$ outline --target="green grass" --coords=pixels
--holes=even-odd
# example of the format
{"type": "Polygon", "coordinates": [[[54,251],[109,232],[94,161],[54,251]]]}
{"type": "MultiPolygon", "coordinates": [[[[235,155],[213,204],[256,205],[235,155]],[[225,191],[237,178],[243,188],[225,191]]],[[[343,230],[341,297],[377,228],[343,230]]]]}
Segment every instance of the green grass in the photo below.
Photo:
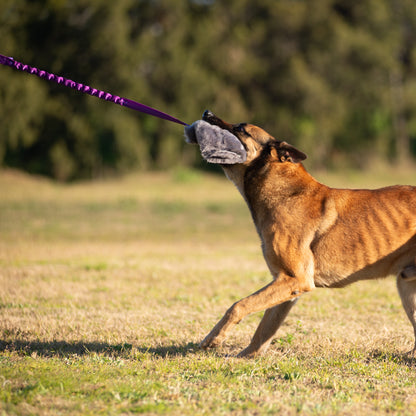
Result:
{"type": "MultiPolygon", "coordinates": [[[[0,415],[64,415],[135,414],[210,415],[233,414],[378,415],[382,414],[413,415],[416,411],[416,368],[405,353],[413,347],[412,329],[402,309],[393,278],[372,282],[362,282],[341,290],[317,290],[303,297],[290,314],[265,357],[250,360],[233,358],[250,340],[262,314],[250,316],[234,329],[223,347],[213,351],[200,351],[198,343],[234,301],[258,289],[270,280],[249,213],[240,195],[226,179],[185,171],[162,174],[133,175],[117,180],[64,185],[10,171],[2,171],[0,180],[0,415]]],[[[318,174],[319,179],[332,185],[373,187],[396,183],[416,183],[416,173],[395,171],[387,174],[318,174]]]]}

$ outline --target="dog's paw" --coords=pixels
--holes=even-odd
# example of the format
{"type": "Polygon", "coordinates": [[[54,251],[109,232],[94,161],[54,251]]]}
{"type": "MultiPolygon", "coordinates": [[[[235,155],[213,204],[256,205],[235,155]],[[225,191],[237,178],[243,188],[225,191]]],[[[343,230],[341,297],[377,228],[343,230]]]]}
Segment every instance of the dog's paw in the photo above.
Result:
{"type": "Polygon", "coordinates": [[[247,348],[246,348],[243,350],[238,354],[237,354],[236,358],[246,358],[248,359],[256,357],[258,354],[255,352],[251,351],[247,348]]]}
{"type": "Polygon", "coordinates": [[[200,347],[201,348],[206,350],[206,349],[218,347],[223,342],[214,334],[210,333],[203,339],[199,345],[200,347]]]}
{"type": "Polygon", "coordinates": [[[239,353],[236,357],[239,358],[245,358],[249,359],[257,357],[262,355],[266,348],[259,348],[255,346],[250,345],[247,347],[239,353]]]}
{"type": "Polygon", "coordinates": [[[201,349],[202,349],[206,350],[210,348],[214,348],[218,346],[218,345],[210,340],[206,340],[208,339],[206,337],[199,345],[201,349]]]}

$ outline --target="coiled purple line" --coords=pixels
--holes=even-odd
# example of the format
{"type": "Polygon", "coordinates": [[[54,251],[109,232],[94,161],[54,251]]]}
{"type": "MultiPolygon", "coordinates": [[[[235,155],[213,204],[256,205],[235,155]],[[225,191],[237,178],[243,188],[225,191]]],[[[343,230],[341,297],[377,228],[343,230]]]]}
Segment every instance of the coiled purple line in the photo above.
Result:
{"type": "Polygon", "coordinates": [[[178,119],[158,110],[132,100],[111,94],[71,80],[39,69],[17,61],[10,57],[0,55],[0,64],[13,67],[18,70],[26,72],[35,75],[39,77],[82,92],[132,109],[144,113],[183,125],[188,125],[188,124],[178,119]]]}

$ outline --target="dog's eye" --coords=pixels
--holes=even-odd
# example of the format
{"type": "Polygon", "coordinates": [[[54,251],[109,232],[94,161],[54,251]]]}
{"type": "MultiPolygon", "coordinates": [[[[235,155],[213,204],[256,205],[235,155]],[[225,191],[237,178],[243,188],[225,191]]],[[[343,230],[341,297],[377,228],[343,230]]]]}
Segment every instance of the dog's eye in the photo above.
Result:
{"type": "Polygon", "coordinates": [[[243,133],[247,135],[248,135],[247,131],[245,129],[246,123],[242,123],[238,125],[235,128],[236,131],[239,132],[243,133]]]}

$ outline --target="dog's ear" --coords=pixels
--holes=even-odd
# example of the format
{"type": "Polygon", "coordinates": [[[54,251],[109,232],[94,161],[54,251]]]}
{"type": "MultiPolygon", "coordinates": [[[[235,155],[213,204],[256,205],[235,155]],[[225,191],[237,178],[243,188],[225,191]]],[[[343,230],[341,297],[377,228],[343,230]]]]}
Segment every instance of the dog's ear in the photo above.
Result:
{"type": "Polygon", "coordinates": [[[273,149],[271,154],[277,158],[281,162],[288,162],[299,163],[307,158],[306,154],[305,154],[286,142],[282,141],[273,149]]]}

